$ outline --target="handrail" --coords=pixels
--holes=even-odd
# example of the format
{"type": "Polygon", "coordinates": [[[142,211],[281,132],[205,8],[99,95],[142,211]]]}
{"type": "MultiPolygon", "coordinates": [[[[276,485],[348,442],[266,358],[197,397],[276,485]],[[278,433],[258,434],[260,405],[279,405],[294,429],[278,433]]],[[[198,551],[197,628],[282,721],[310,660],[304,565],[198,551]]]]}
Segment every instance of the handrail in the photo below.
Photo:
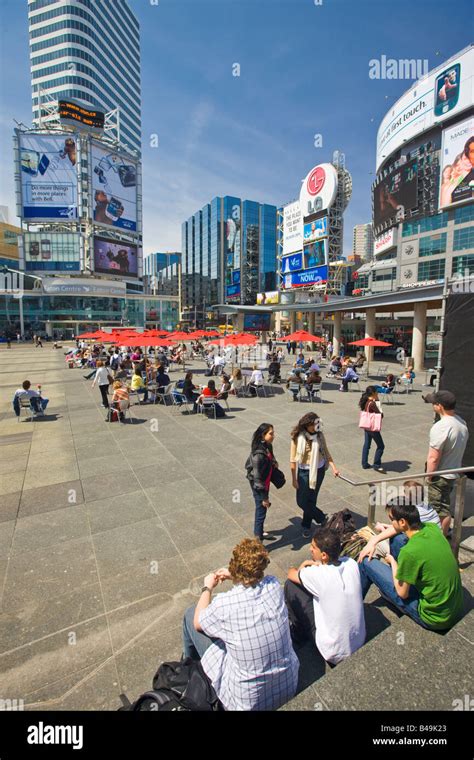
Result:
{"type": "MultiPolygon", "coordinates": [[[[340,474],[338,478],[355,487],[366,485],[373,486],[380,483],[400,481],[410,479],[420,478],[424,479],[429,477],[438,476],[442,476],[450,474],[460,474],[464,476],[455,480],[456,488],[454,519],[453,529],[451,543],[451,547],[456,559],[458,558],[464,509],[466,481],[465,473],[474,472],[474,466],[465,467],[414,474],[410,473],[388,478],[383,478],[376,480],[369,480],[356,482],[340,474]]],[[[376,505],[374,500],[369,497],[368,518],[368,525],[373,528],[375,520],[375,511],[376,505]]]]}
{"type": "Polygon", "coordinates": [[[452,469],[435,471],[427,473],[427,472],[416,474],[409,473],[399,476],[387,478],[382,478],[379,480],[369,480],[356,482],[340,474],[338,477],[353,486],[372,485],[381,482],[387,482],[396,481],[419,478],[424,478],[436,476],[442,476],[448,474],[453,474],[470,472],[474,471],[474,465],[472,466],[452,469]]]}

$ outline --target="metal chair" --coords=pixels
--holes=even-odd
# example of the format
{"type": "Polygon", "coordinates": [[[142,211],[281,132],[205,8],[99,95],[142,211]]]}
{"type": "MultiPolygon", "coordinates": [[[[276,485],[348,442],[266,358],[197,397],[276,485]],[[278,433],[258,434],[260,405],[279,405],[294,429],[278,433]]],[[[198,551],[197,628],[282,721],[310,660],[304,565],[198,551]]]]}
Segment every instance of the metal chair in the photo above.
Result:
{"type": "Polygon", "coordinates": [[[202,417],[207,417],[207,413],[211,410],[213,411],[214,419],[216,419],[216,409],[217,399],[214,397],[207,397],[203,396],[201,399],[201,402],[199,406],[199,410],[202,417]]]}
{"type": "Polygon", "coordinates": [[[24,410],[29,419],[33,421],[35,417],[35,411],[31,404],[30,398],[25,396],[20,396],[19,401],[20,413],[18,416],[17,421],[20,422],[22,410],[24,410]]]}
{"type": "Polygon", "coordinates": [[[387,375],[388,371],[388,365],[379,365],[377,369],[377,377],[382,377],[387,375]]]}
{"type": "Polygon", "coordinates": [[[386,393],[379,393],[379,398],[382,404],[385,403],[389,404],[393,404],[394,402],[393,396],[394,390],[392,387],[389,391],[388,389],[386,393]]]}
{"type": "Polygon", "coordinates": [[[126,419],[128,413],[128,416],[132,424],[134,420],[133,416],[131,412],[131,406],[130,401],[125,399],[121,399],[120,401],[119,399],[119,409],[126,419]]]}
{"type": "Polygon", "coordinates": [[[155,394],[155,399],[154,404],[158,403],[160,400],[166,407],[168,398],[173,404],[172,398],[173,384],[169,383],[163,391],[159,392],[157,387],[155,394]]]}
{"type": "Polygon", "coordinates": [[[310,389],[308,387],[307,389],[308,397],[311,402],[314,401],[316,396],[318,395],[319,396],[319,400],[322,404],[322,397],[321,393],[322,387],[322,383],[318,383],[320,384],[313,384],[310,389]]]}
{"type": "Polygon", "coordinates": [[[170,392],[170,396],[172,401],[172,407],[175,412],[180,411],[183,404],[189,414],[189,405],[190,403],[182,391],[178,389],[173,385],[170,392]]]}
{"type": "Polygon", "coordinates": [[[303,387],[299,384],[294,382],[290,382],[287,389],[287,397],[288,401],[293,400],[295,396],[294,390],[295,391],[297,391],[296,396],[297,400],[301,402],[301,387],[303,387]]]}

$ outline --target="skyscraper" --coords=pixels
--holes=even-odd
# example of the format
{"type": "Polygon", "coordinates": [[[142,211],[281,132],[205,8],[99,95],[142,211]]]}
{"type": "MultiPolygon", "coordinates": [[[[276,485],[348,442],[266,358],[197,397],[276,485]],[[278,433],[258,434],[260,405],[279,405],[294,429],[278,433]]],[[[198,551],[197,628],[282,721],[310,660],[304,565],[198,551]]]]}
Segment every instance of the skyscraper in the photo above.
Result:
{"type": "Polygon", "coordinates": [[[205,312],[207,307],[219,303],[237,303],[249,305],[256,304],[257,293],[277,289],[277,274],[276,243],[277,227],[275,206],[229,196],[215,198],[182,224],[182,258],[183,306],[197,315],[205,312]]]}
{"type": "Polygon", "coordinates": [[[355,225],[353,232],[353,256],[360,257],[362,260],[367,262],[373,259],[374,238],[372,224],[368,223],[369,224],[363,224],[355,225]]]}
{"type": "Polygon", "coordinates": [[[80,101],[87,107],[93,107],[107,112],[119,108],[121,143],[140,152],[141,140],[141,92],[139,24],[125,0],[70,0],[66,3],[62,0],[28,0],[28,12],[30,47],[30,64],[32,84],[32,108],[34,116],[34,124],[38,124],[40,95],[47,94],[56,99],[71,98],[80,101]]]}

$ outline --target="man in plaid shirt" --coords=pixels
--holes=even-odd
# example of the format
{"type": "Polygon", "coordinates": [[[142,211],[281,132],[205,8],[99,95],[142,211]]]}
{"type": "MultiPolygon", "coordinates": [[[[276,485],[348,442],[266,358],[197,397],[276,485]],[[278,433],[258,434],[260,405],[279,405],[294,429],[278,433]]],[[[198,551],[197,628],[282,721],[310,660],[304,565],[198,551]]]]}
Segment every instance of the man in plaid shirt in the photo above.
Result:
{"type": "Polygon", "coordinates": [[[259,540],[244,539],[234,550],[230,565],[206,576],[200,599],[196,607],[191,607],[186,611],[183,623],[184,655],[199,659],[221,702],[226,710],[270,710],[278,708],[294,696],[297,686],[299,663],[292,646],[287,612],[282,588],[277,578],[263,575],[269,561],[268,553],[259,540]],[[212,592],[217,585],[226,580],[233,580],[234,588],[218,595],[211,603],[212,592]]]}

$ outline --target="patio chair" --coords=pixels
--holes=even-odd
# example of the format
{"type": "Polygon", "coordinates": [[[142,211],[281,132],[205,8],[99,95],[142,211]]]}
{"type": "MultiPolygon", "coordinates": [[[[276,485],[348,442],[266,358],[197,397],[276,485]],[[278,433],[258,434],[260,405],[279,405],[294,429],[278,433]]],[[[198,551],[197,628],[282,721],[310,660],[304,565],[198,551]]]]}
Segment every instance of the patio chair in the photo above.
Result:
{"type": "Polygon", "coordinates": [[[19,402],[20,413],[18,416],[17,421],[20,422],[21,415],[23,410],[24,410],[26,416],[33,422],[36,413],[31,404],[29,397],[21,397],[20,395],[19,402]]]}
{"type": "Polygon", "coordinates": [[[208,413],[212,411],[215,420],[216,418],[216,403],[219,403],[215,397],[202,397],[201,402],[199,408],[200,413],[203,418],[208,416],[208,413]]]}
{"type": "Polygon", "coordinates": [[[156,388],[155,395],[155,399],[154,404],[158,403],[160,400],[166,407],[168,399],[173,405],[172,394],[174,385],[173,383],[169,383],[164,390],[160,392],[156,388]]]}
{"type": "Polygon", "coordinates": [[[120,412],[124,414],[124,418],[126,419],[128,414],[128,418],[129,418],[131,423],[133,424],[134,419],[132,414],[131,411],[131,406],[130,401],[125,399],[121,399],[119,402],[119,406],[120,412]]]}
{"type": "Polygon", "coordinates": [[[296,396],[297,400],[301,402],[301,390],[302,386],[298,383],[290,382],[287,389],[287,397],[288,401],[292,401],[295,396],[294,391],[297,391],[296,396]]]}
{"type": "Polygon", "coordinates": [[[377,369],[377,377],[384,377],[387,375],[388,371],[388,366],[387,364],[385,365],[379,365],[377,369]]]}
{"type": "Polygon", "coordinates": [[[314,401],[317,396],[319,396],[319,401],[322,402],[322,397],[321,393],[322,387],[322,383],[316,384],[315,382],[311,387],[306,389],[307,391],[308,397],[311,402],[314,401]]]}

